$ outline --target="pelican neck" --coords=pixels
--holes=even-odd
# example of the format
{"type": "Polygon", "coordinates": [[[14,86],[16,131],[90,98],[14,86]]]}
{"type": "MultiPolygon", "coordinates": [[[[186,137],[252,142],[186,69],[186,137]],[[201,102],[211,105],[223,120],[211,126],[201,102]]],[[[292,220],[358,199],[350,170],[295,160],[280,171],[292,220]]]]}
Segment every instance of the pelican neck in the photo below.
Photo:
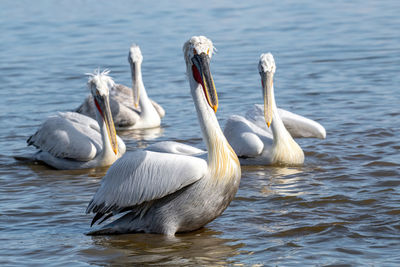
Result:
{"type": "MultiPolygon", "coordinates": [[[[95,109],[96,113],[96,119],[99,125],[102,142],[102,149],[100,153],[99,153],[97,157],[98,157],[100,161],[108,162],[110,158],[110,160],[111,160],[115,158],[115,153],[114,153],[110,139],[109,132],[107,131],[107,127],[105,121],[103,117],[100,113],[97,108],[95,109]]],[[[109,101],[107,97],[106,101],[109,101]]],[[[108,111],[102,111],[105,113],[108,111]]]]}
{"type": "Polygon", "coordinates": [[[149,113],[156,112],[156,111],[151,102],[148,96],[143,83],[142,77],[141,66],[141,62],[135,62],[135,69],[131,68],[132,76],[132,90],[134,90],[134,86],[137,86],[139,89],[139,105],[141,112],[143,115],[149,113]]]}

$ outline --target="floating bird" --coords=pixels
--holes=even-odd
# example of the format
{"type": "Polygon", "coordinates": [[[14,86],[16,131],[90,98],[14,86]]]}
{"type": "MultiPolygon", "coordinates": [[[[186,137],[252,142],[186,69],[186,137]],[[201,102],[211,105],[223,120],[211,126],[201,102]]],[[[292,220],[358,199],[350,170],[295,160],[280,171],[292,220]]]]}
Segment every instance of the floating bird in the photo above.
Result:
{"type": "MultiPolygon", "coordinates": [[[[316,138],[325,139],[326,135],[325,128],[317,122],[302,116],[283,109],[278,108],[278,113],[283,122],[285,127],[293,138],[316,138]]],[[[272,133],[271,128],[266,126],[263,110],[263,105],[256,104],[246,112],[245,118],[235,115],[230,118],[229,123],[225,126],[230,127],[235,127],[235,123],[239,123],[238,121],[248,121],[246,122],[250,127],[258,129],[254,131],[260,131],[271,138],[272,138],[272,133]]],[[[163,141],[152,144],[145,148],[144,150],[185,155],[198,156],[203,157],[207,152],[203,150],[183,143],[172,141],[163,141]]]]}
{"type": "MultiPolygon", "coordinates": [[[[141,66],[143,58],[140,48],[135,44],[130,47],[128,59],[131,68],[132,82],[132,88],[119,84],[115,84],[111,89],[110,96],[110,104],[115,126],[119,130],[143,129],[152,128],[160,126],[161,118],[164,117],[165,113],[164,109],[158,104],[149,98],[145,89],[142,79],[141,66]]],[[[76,112],[95,118],[95,108],[91,94],[85,100],[82,105],[77,108],[76,112]]]]}
{"type": "Polygon", "coordinates": [[[318,123],[303,117],[284,110],[278,111],[275,101],[274,95],[273,78],[276,68],[274,59],[271,53],[261,55],[258,68],[261,77],[264,107],[257,105],[247,113],[246,118],[236,115],[230,117],[227,122],[224,131],[226,137],[239,157],[242,164],[247,165],[268,165],[272,164],[293,165],[301,165],[304,161],[304,154],[301,148],[294,140],[290,133],[297,137],[312,137],[325,138],[325,129],[318,123]],[[281,118],[281,114],[285,118],[286,124],[281,118]],[[286,127],[290,129],[291,133],[288,131],[286,127]]]}
{"type": "Polygon", "coordinates": [[[113,85],[113,81],[106,71],[101,73],[97,72],[91,75],[88,82],[88,86],[91,91],[96,108],[96,115],[97,121],[87,116],[74,112],[61,112],[56,115],[49,117],[40,127],[38,131],[27,140],[28,145],[32,145],[40,149],[35,155],[35,159],[43,162],[57,169],[81,169],[108,166],[124,154],[126,149],[124,142],[116,134],[110,109],[109,102],[109,85],[113,85]]]}
{"type": "Polygon", "coordinates": [[[125,212],[121,217],[98,230],[93,231],[88,234],[117,234],[133,232],[159,233],[173,236],[177,232],[185,232],[195,230],[200,228],[220,215],[226,208],[234,197],[240,182],[241,172],[239,160],[223,134],[215,114],[218,106],[217,94],[209,66],[213,51],[213,43],[204,36],[195,36],[185,43],[183,49],[191,91],[205,143],[208,150],[208,160],[190,156],[148,151],[138,151],[127,153],[112,165],[103,179],[99,188],[87,208],[86,213],[95,213],[92,224],[101,219],[100,223],[111,216],[125,212]]]}
{"type": "MultiPolygon", "coordinates": [[[[225,133],[229,136],[228,139],[230,141],[235,138],[239,140],[246,137],[241,136],[242,134],[250,136],[250,140],[253,138],[260,141],[255,141],[260,147],[256,150],[258,154],[263,146],[261,138],[250,135],[251,132],[258,133],[268,139],[273,139],[273,134],[270,127],[267,127],[264,115],[264,106],[256,104],[247,111],[244,117],[236,115],[231,116],[228,120],[225,129],[225,133]]],[[[302,116],[280,108],[277,108],[277,112],[287,130],[293,138],[315,138],[326,139],[326,133],[325,129],[322,125],[315,121],[302,116]]],[[[206,151],[179,142],[169,141],[162,141],[150,145],[144,150],[196,156],[203,157],[206,151]]],[[[242,150],[246,148],[235,144],[234,146],[239,150],[236,152],[245,157],[247,152],[242,150]]],[[[241,161],[246,162],[243,158],[241,161]]],[[[242,145],[245,146],[245,141],[242,145]]],[[[236,140],[232,140],[234,143],[236,140]]]]}

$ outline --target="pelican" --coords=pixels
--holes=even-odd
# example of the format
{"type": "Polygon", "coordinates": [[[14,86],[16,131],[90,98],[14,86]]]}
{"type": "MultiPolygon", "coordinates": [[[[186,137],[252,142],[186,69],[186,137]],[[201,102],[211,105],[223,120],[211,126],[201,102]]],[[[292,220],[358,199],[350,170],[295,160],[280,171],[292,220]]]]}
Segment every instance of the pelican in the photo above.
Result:
{"type": "Polygon", "coordinates": [[[247,118],[236,115],[231,116],[227,122],[224,131],[226,137],[239,157],[242,164],[247,165],[270,165],[274,164],[289,165],[302,165],[304,161],[304,154],[301,148],[294,140],[281,118],[281,114],[284,116],[288,126],[293,131],[293,135],[297,137],[314,137],[325,138],[325,129],[318,123],[303,117],[284,110],[278,111],[274,97],[273,78],[276,68],[275,62],[271,53],[261,55],[258,67],[261,78],[264,103],[264,107],[256,106],[247,113],[247,118]],[[260,121],[262,117],[262,124],[260,121]]]}
{"type": "Polygon", "coordinates": [[[191,156],[140,150],[126,154],[112,165],[102,180],[99,188],[88,205],[86,212],[96,214],[93,219],[92,225],[101,218],[101,222],[113,215],[124,212],[121,217],[98,230],[93,231],[87,234],[118,234],[132,232],[158,233],[172,236],[178,232],[192,231],[200,228],[220,215],[226,208],[233,198],[239,186],[241,174],[240,163],[235,153],[224,136],[215,114],[218,106],[217,94],[209,66],[213,51],[213,43],[204,36],[194,36],[184,44],[183,49],[191,91],[205,143],[208,150],[208,156],[207,160],[191,156]]]}
{"type": "Polygon", "coordinates": [[[35,155],[35,159],[43,162],[57,169],[82,169],[106,166],[110,165],[125,153],[126,148],[124,142],[116,134],[110,109],[109,102],[109,90],[108,86],[113,82],[107,71],[101,73],[98,71],[89,76],[88,86],[91,91],[96,108],[96,117],[97,121],[87,116],[74,112],[61,112],[56,115],[49,117],[40,127],[38,131],[27,140],[28,145],[32,145],[40,149],[35,155]]]}
{"type": "MultiPolygon", "coordinates": [[[[162,117],[164,117],[165,113],[164,109],[158,104],[150,99],[147,94],[142,79],[141,66],[143,58],[140,48],[138,45],[133,44],[130,48],[128,59],[131,68],[132,82],[132,88],[119,84],[115,84],[111,89],[110,96],[110,101],[111,111],[114,119],[115,127],[119,130],[146,129],[160,126],[162,117]]],[[[85,100],[82,105],[77,108],[76,112],[95,118],[95,108],[91,94],[85,100]]]]}
{"type": "MultiPolygon", "coordinates": [[[[234,115],[228,119],[225,129],[225,133],[229,141],[235,143],[231,145],[238,150],[235,150],[238,155],[243,157],[250,156],[251,152],[250,151],[248,156],[243,149],[252,149],[251,146],[246,148],[244,139],[248,136],[250,140],[255,139],[256,145],[260,146],[256,149],[258,154],[264,146],[261,140],[257,135],[263,136],[268,139],[272,139],[273,135],[271,128],[266,126],[264,114],[264,106],[256,104],[246,112],[245,117],[234,115]],[[244,142],[242,147],[238,144],[238,142],[244,142]],[[254,135],[249,134],[254,132],[254,135]]],[[[277,108],[277,112],[287,130],[293,138],[313,138],[326,139],[326,130],[322,125],[315,121],[302,116],[280,108],[277,108]]],[[[145,150],[160,152],[164,152],[185,155],[198,156],[202,157],[208,152],[179,142],[169,141],[164,141],[149,145],[145,150]]],[[[248,163],[250,160],[241,159],[242,162],[248,163]]],[[[258,161],[254,161],[255,165],[258,161]]],[[[270,140],[266,142],[271,142],[270,140]]]]}

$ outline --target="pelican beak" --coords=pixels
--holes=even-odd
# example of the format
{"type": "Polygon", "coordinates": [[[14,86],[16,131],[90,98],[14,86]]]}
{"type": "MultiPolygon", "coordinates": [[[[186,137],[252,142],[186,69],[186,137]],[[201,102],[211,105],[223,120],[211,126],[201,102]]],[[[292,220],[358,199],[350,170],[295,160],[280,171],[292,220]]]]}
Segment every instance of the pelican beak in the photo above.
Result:
{"type": "Polygon", "coordinates": [[[262,85],[262,89],[264,102],[264,116],[268,127],[270,127],[270,125],[272,121],[273,114],[272,109],[272,103],[273,73],[269,72],[266,72],[262,71],[261,73],[260,71],[262,85]]]}
{"type": "Polygon", "coordinates": [[[118,146],[116,132],[115,127],[113,121],[111,110],[109,102],[109,96],[102,96],[98,95],[94,98],[95,104],[105,123],[108,136],[114,152],[116,156],[118,153],[118,146]]]}
{"type": "Polygon", "coordinates": [[[194,79],[200,84],[202,85],[205,96],[210,107],[216,112],[218,108],[218,98],[216,90],[210,69],[210,58],[205,52],[200,54],[196,54],[192,59],[192,70],[194,79]]]}
{"type": "Polygon", "coordinates": [[[135,108],[138,108],[139,104],[139,97],[140,97],[139,93],[138,75],[136,65],[136,63],[132,62],[130,62],[132,79],[133,85],[132,83],[133,97],[133,101],[135,108]]]}

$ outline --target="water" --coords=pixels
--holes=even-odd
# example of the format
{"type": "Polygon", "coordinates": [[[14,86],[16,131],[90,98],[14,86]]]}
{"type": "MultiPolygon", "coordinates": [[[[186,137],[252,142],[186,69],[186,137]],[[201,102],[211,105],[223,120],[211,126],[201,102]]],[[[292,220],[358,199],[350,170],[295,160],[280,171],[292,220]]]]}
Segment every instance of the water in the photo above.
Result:
{"type": "Polygon", "coordinates": [[[231,264],[279,266],[394,266],[400,264],[400,155],[399,133],[400,35],[399,1],[278,1],[236,1],[208,1],[197,5],[184,1],[151,3],[146,1],[1,1],[0,6],[0,183],[0,265],[54,265],[67,266],[143,264],[170,265],[224,265],[231,264]],[[184,42],[193,35],[202,34],[212,39],[218,50],[211,65],[220,100],[218,115],[222,126],[229,114],[243,114],[254,103],[261,103],[260,82],[257,70],[258,56],[264,52],[273,52],[277,64],[275,90],[278,106],[317,120],[327,128],[327,140],[298,139],[307,159],[301,168],[256,167],[244,168],[240,188],[234,200],[222,216],[196,232],[177,236],[173,239],[157,235],[132,235],[93,237],[86,236],[92,217],[83,213],[106,170],[76,171],[56,171],[43,166],[17,162],[13,157],[35,152],[25,142],[47,116],[77,107],[88,93],[85,74],[98,67],[111,69],[111,74],[118,83],[130,84],[129,66],[127,62],[128,46],[135,41],[140,45],[144,56],[143,77],[149,95],[163,106],[167,113],[161,128],[155,132],[122,133],[129,151],[161,140],[178,140],[204,148],[189,90],[181,48],[184,42]]]}

